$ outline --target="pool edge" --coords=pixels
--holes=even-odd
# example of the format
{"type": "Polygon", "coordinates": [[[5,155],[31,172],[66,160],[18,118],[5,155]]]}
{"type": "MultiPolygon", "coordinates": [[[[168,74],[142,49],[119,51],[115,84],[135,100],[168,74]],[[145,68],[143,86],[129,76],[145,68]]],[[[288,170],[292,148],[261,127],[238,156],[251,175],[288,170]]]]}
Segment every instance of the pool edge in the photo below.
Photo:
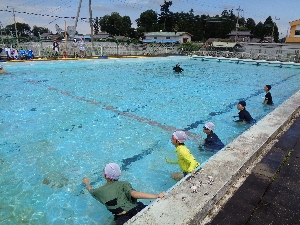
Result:
{"type": "Polygon", "coordinates": [[[300,110],[300,90],[266,116],[256,124],[239,136],[232,142],[226,146],[224,150],[218,153],[209,160],[196,174],[181,181],[170,189],[170,191],[165,198],[158,200],[129,221],[127,224],[197,224],[204,219],[212,208],[225,194],[238,179],[258,157],[264,149],[284,128],[289,122],[300,110]]]}

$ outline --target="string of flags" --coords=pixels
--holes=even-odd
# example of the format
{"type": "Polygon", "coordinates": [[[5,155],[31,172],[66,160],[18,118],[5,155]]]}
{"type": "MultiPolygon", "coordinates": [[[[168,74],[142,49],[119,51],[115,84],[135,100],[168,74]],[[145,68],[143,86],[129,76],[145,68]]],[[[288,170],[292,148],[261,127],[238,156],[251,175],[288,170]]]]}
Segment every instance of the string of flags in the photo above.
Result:
{"type": "MultiPolygon", "coordinates": [[[[26,12],[14,11],[15,14],[16,13],[21,13],[31,15],[42,16],[55,18],[60,19],[74,19],[77,17],[73,17],[57,16],[45,14],[41,14],[33,13],[26,12]]],[[[7,10],[3,9],[5,10],[0,9],[0,13],[2,11],[9,12],[13,12],[12,10],[7,10]]],[[[79,18],[82,20],[89,20],[89,18],[79,18]]]]}

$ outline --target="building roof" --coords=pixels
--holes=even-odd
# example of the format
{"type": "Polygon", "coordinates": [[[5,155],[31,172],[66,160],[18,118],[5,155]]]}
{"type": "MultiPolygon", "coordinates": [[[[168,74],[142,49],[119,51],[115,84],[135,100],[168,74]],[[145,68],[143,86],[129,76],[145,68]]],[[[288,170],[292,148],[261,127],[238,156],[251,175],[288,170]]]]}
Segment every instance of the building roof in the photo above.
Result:
{"type": "Polygon", "coordinates": [[[87,35],[75,35],[74,38],[77,39],[83,38],[84,39],[91,39],[91,36],[87,35]]]}
{"type": "Polygon", "coordinates": [[[147,36],[181,36],[185,34],[189,35],[190,36],[194,36],[190,34],[191,33],[185,32],[175,32],[177,33],[173,32],[145,32],[144,35],[147,36]]]}
{"type": "Polygon", "coordinates": [[[155,39],[145,39],[141,41],[144,43],[155,43],[153,42],[160,43],[175,43],[180,41],[176,40],[168,39],[163,40],[155,39]]]}
{"type": "Polygon", "coordinates": [[[213,43],[213,47],[228,48],[232,48],[236,46],[238,44],[234,42],[213,42],[212,45],[213,43]]]}
{"type": "Polygon", "coordinates": [[[290,26],[293,26],[300,25],[300,19],[298,20],[297,20],[290,22],[290,26]]]}
{"type": "Polygon", "coordinates": [[[236,36],[234,35],[243,36],[252,36],[251,32],[249,31],[237,31],[233,30],[235,31],[230,31],[232,32],[227,35],[230,36],[236,36]]]}

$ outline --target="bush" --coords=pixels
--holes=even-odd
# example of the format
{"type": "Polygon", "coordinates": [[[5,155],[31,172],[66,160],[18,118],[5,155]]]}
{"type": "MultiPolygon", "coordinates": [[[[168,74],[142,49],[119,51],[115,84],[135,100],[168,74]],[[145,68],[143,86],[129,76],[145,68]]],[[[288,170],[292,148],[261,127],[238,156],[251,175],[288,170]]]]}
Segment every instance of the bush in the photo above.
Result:
{"type": "Polygon", "coordinates": [[[179,48],[180,48],[184,51],[200,51],[198,50],[202,47],[199,45],[191,42],[188,42],[181,44],[179,48]]]}

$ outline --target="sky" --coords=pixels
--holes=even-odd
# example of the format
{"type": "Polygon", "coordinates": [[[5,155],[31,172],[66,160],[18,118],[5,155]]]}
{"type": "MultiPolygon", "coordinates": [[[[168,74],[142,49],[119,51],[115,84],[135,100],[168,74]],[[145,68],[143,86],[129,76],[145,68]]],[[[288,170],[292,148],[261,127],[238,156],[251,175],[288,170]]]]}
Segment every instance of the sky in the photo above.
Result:
{"type": "MultiPolygon", "coordinates": [[[[223,10],[229,10],[233,9],[235,16],[239,13],[241,17],[254,19],[255,23],[264,22],[268,16],[271,16],[279,29],[279,34],[280,38],[289,35],[290,22],[300,19],[299,8],[300,10],[300,0],[289,0],[287,1],[281,0],[219,0],[215,1],[207,0],[172,0],[172,6],[168,9],[172,12],[189,12],[192,8],[195,15],[208,15],[212,17],[216,15],[221,15],[223,10]]],[[[3,27],[14,23],[13,10],[15,11],[15,18],[16,22],[29,24],[33,29],[33,26],[44,27],[55,33],[56,33],[55,23],[63,30],[66,22],[66,26],[74,26],[80,0],[0,0],[0,26],[3,27]]],[[[133,28],[137,26],[135,20],[139,17],[141,13],[151,9],[160,14],[160,6],[164,4],[164,0],[90,0],[92,7],[92,18],[109,15],[113,12],[117,12],[122,16],[130,16],[133,28]]],[[[78,20],[77,30],[79,34],[90,34],[90,27],[88,22],[89,14],[89,8],[88,4],[89,0],[82,0],[78,20]]]]}

